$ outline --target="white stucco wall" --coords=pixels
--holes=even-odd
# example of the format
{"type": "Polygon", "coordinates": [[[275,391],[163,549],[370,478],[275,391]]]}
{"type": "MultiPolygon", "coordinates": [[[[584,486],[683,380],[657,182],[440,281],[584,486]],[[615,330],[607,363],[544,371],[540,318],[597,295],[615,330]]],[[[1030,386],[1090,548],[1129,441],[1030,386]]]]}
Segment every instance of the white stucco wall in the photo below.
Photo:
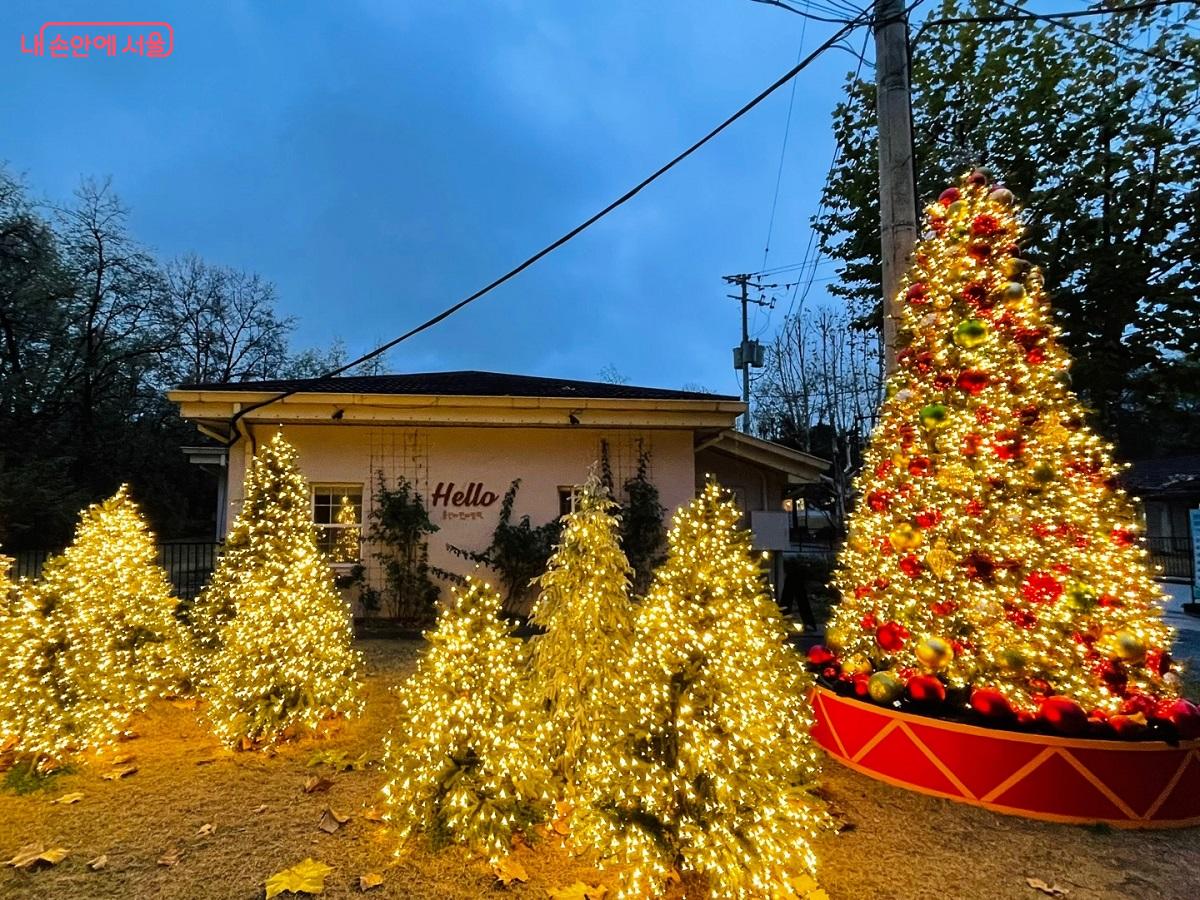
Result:
{"type": "MultiPolygon", "coordinates": [[[[253,436],[261,443],[280,429],[299,452],[301,469],[311,483],[362,484],[365,520],[369,515],[375,472],[382,472],[390,486],[401,475],[418,488],[440,530],[428,539],[430,565],[462,573],[472,566],[446,549],[447,544],[480,550],[488,544],[499,513],[500,499],[516,477],[522,479],[514,510],[514,519],[527,514],[536,526],[559,515],[559,487],[581,483],[601,454],[601,441],[607,441],[614,481],[619,487],[636,469],[639,440],[650,453],[650,475],[669,514],[694,496],[696,473],[691,430],[603,430],[572,427],[433,427],[330,425],[253,426],[253,436]],[[437,487],[452,484],[456,493],[476,482],[475,494],[492,493],[498,499],[486,506],[431,505],[437,487]]],[[[243,496],[242,482],[250,452],[248,441],[241,441],[230,451],[228,523],[239,513],[243,496]]],[[[370,547],[364,547],[364,562],[369,563],[370,547]]]]}

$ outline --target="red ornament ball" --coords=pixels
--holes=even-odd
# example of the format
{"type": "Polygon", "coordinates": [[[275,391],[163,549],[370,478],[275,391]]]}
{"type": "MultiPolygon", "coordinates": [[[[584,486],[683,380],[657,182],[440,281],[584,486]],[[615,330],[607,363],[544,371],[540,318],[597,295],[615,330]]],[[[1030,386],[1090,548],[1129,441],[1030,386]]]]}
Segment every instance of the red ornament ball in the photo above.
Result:
{"type": "Polygon", "coordinates": [[[1062,596],[1064,589],[1063,584],[1047,572],[1037,570],[1029,574],[1022,585],[1021,592],[1026,601],[1033,603],[1052,603],[1056,601],[1062,596]]]}
{"type": "Polygon", "coordinates": [[[1081,706],[1074,700],[1065,696],[1057,695],[1046,698],[1042,703],[1040,709],[1040,717],[1058,732],[1065,734],[1080,734],[1087,728],[1088,718],[1081,706]]]}
{"type": "Polygon", "coordinates": [[[999,220],[993,216],[986,214],[982,214],[975,217],[972,223],[971,230],[974,235],[982,237],[989,237],[1001,230],[1002,226],[999,220]]]}
{"type": "Polygon", "coordinates": [[[877,643],[886,651],[893,652],[902,648],[909,633],[905,627],[896,622],[892,621],[878,627],[876,634],[877,643]]]}
{"type": "Polygon", "coordinates": [[[971,695],[970,704],[974,710],[985,717],[997,719],[1005,719],[1012,718],[1015,713],[1007,698],[999,690],[992,688],[980,688],[974,690],[971,695]]]}
{"type": "Polygon", "coordinates": [[[900,560],[899,567],[904,574],[911,578],[917,578],[921,576],[924,570],[920,561],[915,555],[909,554],[900,560]]]}
{"type": "Polygon", "coordinates": [[[946,697],[946,690],[944,685],[937,677],[930,675],[916,675],[909,682],[907,688],[908,695],[914,702],[937,703],[943,702],[946,697]]]}
{"type": "Polygon", "coordinates": [[[1166,717],[1177,729],[1181,739],[1188,740],[1200,738],[1200,707],[1184,698],[1180,698],[1173,703],[1167,713],[1166,717]]]}
{"type": "Polygon", "coordinates": [[[923,283],[918,282],[910,286],[906,292],[906,298],[908,302],[914,305],[922,305],[928,302],[928,287],[923,283]]]}
{"type": "Polygon", "coordinates": [[[870,493],[867,498],[868,505],[871,510],[875,512],[882,512],[886,510],[891,502],[892,496],[891,492],[878,490],[870,493]]]}
{"type": "Polygon", "coordinates": [[[932,462],[928,457],[922,456],[912,457],[908,464],[908,470],[909,474],[915,477],[920,477],[928,475],[932,468],[932,462]]]}
{"type": "Polygon", "coordinates": [[[956,381],[957,387],[971,395],[976,396],[986,387],[990,380],[990,376],[985,372],[974,369],[967,369],[960,373],[956,381]]]}
{"type": "Polygon", "coordinates": [[[942,205],[947,206],[961,198],[961,193],[956,187],[949,187],[939,195],[938,200],[942,205]]]}
{"type": "Polygon", "coordinates": [[[822,645],[815,645],[808,650],[808,662],[815,666],[824,666],[832,662],[836,659],[836,655],[822,645]]]}

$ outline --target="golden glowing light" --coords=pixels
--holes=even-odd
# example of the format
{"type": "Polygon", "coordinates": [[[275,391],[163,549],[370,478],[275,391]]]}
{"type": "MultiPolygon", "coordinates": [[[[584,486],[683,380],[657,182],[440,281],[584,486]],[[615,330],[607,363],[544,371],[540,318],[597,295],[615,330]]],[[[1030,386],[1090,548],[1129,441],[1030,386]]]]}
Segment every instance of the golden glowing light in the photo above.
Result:
{"type": "Polygon", "coordinates": [[[193,623],[204,658],[201,694],[207,702],[206,714],[216,734],[226,743],[250,742],[261,744],[315,729],[323,719],[360,713],[361,657],[351,646],[353,637],[350,611],[336,588],[328,559],[319,551],[311,515],[308,484],[300,472],[296,450],[278,434],[258,450],[246,476],[242,510],[227,535],[225,550],[208,585],[193,609],[193,623]]]}
{"type": "Polygon", "coordinates": [[[403,840],[416,831],[462,843],[496,862],[511,852],[514,832],[544,817],[549,800],[549,772],[544,768],[542,751],[531,738],[535,730],[535,709],[525,688],[524,671],[526,663],[524,646],[499,619],[501,597],[490,585],[469,577],[463,590],[457,588],[444,600],[435,628],[426,635],[429,644],[414,675],[398,689],[400,708],[397,726],[387,738],[384,765],[388,778],[383,790],[385,817],[403,840]]]}
{"type": "Polygon", "coordinates": [[[767,592],[762,567],[735,504],[716,483],[709,483],[700,496],[676,514],[669,536],[669,554],[638,609],[630,651],[601,690],[604,709],[596,721],[595,752],[584,758],[579,788],[586,801],[576,812],[572,840],[621,865],[617,897],[638,898],[660,895],[673,871],[701,873],[715,898],[767,898],[790,895],[791,880],[813,872],[816,862],[810,842],[824,824],[824,814],[808,790],[818,768],[809,736],[808,679],[801,660],[786,642],[786,630],[775,602],[767,592]]]}
{"type": "Polygon", "coordinates": [[[1085,410],[1069,388],[1069,360],[1044,293],[1041,271],[1019,256],[1022,222],[1008,190],[989,188],[985,177],[975,172],[926,209],[926,230],[900,289],[902,348],[857,486],[859,499],[833,582],[843,597],[830,624],[828,675],[891,702],[914,679],[938,678],[965,705],[977,690],[988,691],[988,711],[1029,720],[1050,696],[1068,696],[1095,719],[1140,712],[1152,717],[1178,696],[1169,654],[1174,634],[1161,618],[1162,593],[1154,582],[1133,504],[1119,485],[1111,446],[1087,427],[1085,410]],[[861,668],[864,659],[889,679],[871,679],[861,668]]]}
{"type": "Polygon", "coordinates": [[[0,558],[0,602],[0,738],[13,740],[18,752],[50,758],[101,746],[116,739],[133,714],[143,709],[153,697],[179,690],[187,681],[190,659],[184,632],[173,614],[178,602],[162,569],[157,564],[156,542],[124,486],[112,498],[89,507],[81,515],[72,544],[61,554],[45,560],[40,581],[22,580],[14,586],[7,580],[8,561],[0,558]]]}

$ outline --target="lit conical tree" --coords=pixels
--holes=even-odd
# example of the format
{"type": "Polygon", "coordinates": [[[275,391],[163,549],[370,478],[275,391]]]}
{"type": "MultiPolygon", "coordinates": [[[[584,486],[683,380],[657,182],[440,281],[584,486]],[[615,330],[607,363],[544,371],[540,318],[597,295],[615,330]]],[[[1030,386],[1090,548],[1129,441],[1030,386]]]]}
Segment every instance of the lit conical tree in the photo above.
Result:
{"type": "Polygon", "coordinates": [[[63,553],[45,561],[40,582],[21,584],[15,604],[24,623],[9,623],[21,635],[14,651],[22,661],[6,664],[22,686],[12,691],[20,696],[21,748],[36,754],[56,755],[68,749],[84,749],[108,742],[118,734],[132,714],[144,708],[150,698],[178,688],[186,680],[189,666],[183,631],[174,616],[177,602],[165,573],[157,564],[156,543],[124,486],[111,499],[87,508],[82,515],[73,542],[63,553]]]}
{"type": "Polygon", "coordinates": [[[776,604],[767,592],[760,558],[752,552],[750,534],[739,526],[740,512],[718,485],[710,482],[699,497],[676,515],[668,538],[669,552],[639,610],[631,652],[604,694],[610,711],[599,720],[605,732],[597,743],[610,749],[587,757],[580,782],[589,802],[577,811],[574,839],[623,865],[619,896],[640,898],[659,894],[673,869],[704,876],[714,898],[768,898],[787,895],[792,880],[811,874],[816,862],[809,843],[823,824],[823,814],[807,789],[816,773],[815,750],[809,739],[808,679],[802,661],[786,641],[787,633],[776,604]]]}
{"type": "Polygon", "coordinates": [[[539,581],[540,593],[531,612],[531,620],[546,631],[532,640],[532,688],[545,713],[539,742],[554,771],[564,778],[567,797],[573,797],[581,761],[589,751],[601,709],[596,693],[612,679],[628,652],[634,616],[628,592],[632,570],[620,546],[620,520],[613,514],[617,506],[594,473],[575,493],[575,509],[564,518],[560,542],[539,581]]]}
{"type": "Polygon", "coordinates": [[[455,588],[444,601],[435,628],[427,634],[429,645],[414,675],[401,686],[398,725],[389,736],[384,762],[388,777],[384,790],[386,816],[403,840],[418,829],[433,838],[461,842],[495,862],[510,852],[513,833],[543,814],[549,780],[542,754],[532,738],[535,712],[522,685],[525,661],[524,647],[499,618],[501,596],[486,583],[468,577],[465,588],[455,588]]]}
{"type": "Polygon", "coordinates": [[[242,511],[230,530],[227,548],[195,610],[202,642],[215,647],[207,664],[203,693],[214,730],[227,744],[244,740],[261,743],[315,728],[322,719],[359,712],[361,659],[351,645],[353,636],[349,610],[336,589],[331,568],[317,546],[306,481],[298,469],[296,450],[278,434],[260,448],[247,473],[242,511]]]}
{"type": "MultiPolygon", "coordinates": [[[[834,581],[842,596],[827,637],[845,679],[856,680],[878,700],[895,701],[906,688],[911,697],[940,703],[949,687],[951,704],[970,702],[982,713],[1002,717],[1042,715],[1064,728],[1083,727],[1085,712],[1095,717],[1166,715],[1175,695],[1170,668],[1171,631],[1161,619],[1162,594],[1152,579],[1134,508],[1119,486],[1111,446],[1088,428],[1084,408],[1068,388],[1069,356],[1060,344],[1039,270],[1019,255],[1022,225],[1009,190],[988,187],[985,175],[974,173],[926,209],[927,230],[901,287],[903,348],[857,485],[858,501],[834,581]]],[[[1118,730],[1138,724],[1116,718],[1118,730]]]]}
{"type": "Polygon", "coordinates": [[[338,529],[338,533],[331,552],[331,560],[335,563],[358,562],[360,555],[360,531],[358,523],[358,516],[354,504],[348,496],[342,495],[336,517],[337,524],[345,527],[338,529]]]}

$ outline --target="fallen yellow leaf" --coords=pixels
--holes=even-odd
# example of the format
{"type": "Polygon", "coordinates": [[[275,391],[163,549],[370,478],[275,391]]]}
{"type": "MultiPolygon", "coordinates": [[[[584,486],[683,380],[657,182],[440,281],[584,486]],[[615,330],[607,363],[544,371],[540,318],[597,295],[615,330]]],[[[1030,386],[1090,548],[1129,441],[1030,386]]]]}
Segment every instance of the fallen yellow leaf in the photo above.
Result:
{"type": "Polygon", "coordinates": [[[204,823],[198,830],[197,834],[203,836],[209,835],[215,832],[216,826],[212,823],[204,823]]]}
{"type": "Polygon", "coordinates": [[[578,881],[569,887],[560,889],[548,889],[547,893],[554,900],[602,900],[608,889],[602,885],[591,886],[578,881]]]}
{"type": "Polygon", "coordinates": [[[370,807],[362,813],[363,817],[369,821],[376,822],[384,822],[384,812],[376,807],[370,807]]]}
{"type": "Polygon", "coordinates": [[[53,804],[69,805],[76,803],[84,797],[83,792],[72,792],[61,796],[50,801],[53,804]]]}
{"type": "Polygon", "coordinates": [[[136,773],[138,769],[137,765],[129,764],[130,765],[118,766],[101,776],[106,780],[118,780],[136,773]]]}
{"type": "Polygon", "coordinates": [[[177,848],[171,848],[162,855],[157,861],[158,865],[166,867],[172,867],[178,864],[181,858],[181,851],[177,848]]]}
{"type": "Polygon", "coordinates": [[[331,834],[339,830],[348,821],[350,817],[341,815],[330,807],[326,807],[321,816],[318,826],[321,830],[331,834]]]}
{"type": "Polygon", "coordinates": [[[90,860],[86,863],[87,867],[93,871],[99,871],[107,867],[107,858],[106,854],[103,854],[90,860]]]}
{"type": "Polygon", "coordinates": [[[43,864],[53,866],[61,862],[68,854],[67,850],[60,847],[47,850],[40,844],[28,844],[21,848],[5,865],[20,869],[31,869],[36,868],[43,864]]]}
{"type": "Polygon", "coordinates": [[[506,856],[493,866],[493,871],[497,879],[507,886],[515,882],[527,882],[528,876],[526,871],[519,861],[512,856],[506,856]]]}
{"type": "Polygon", "coordinates": [[[324,777],[314,775],[305,780],[303,787],[304,793],[310,793],[327,791],[332,785],[332,780],[324,777]]]}
{"type": "Polygon", "coordinates": [[[269,877],[266,882],[266,900],[270,899],[284,892],[319,894],[323,892],[325,878],[333,869],[326,864],[308,858],[288,869],[283,870],[269,877]]]}
{"type": "Polygon", "coordinates": [[[365,892],[382,885],[384,879],[382,874],[373,872],[359,876],[359,887],[361,892],[365,892]]]}

